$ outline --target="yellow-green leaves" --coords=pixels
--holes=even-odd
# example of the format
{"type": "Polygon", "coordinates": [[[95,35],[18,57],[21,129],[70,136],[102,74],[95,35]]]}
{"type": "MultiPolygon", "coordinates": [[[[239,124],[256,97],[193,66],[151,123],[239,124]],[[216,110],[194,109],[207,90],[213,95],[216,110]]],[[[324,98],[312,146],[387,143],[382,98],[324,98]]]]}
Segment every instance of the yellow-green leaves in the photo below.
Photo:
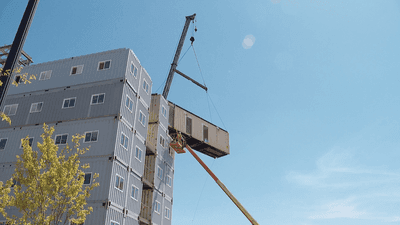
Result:
{"type": "Polygon", "coordinates": [[[0,181],[0,213],[12,224],[59,224],[70,221],[77,223],[83,223],[87,215],[92,211],[92,207],[86,207],[86,201],[94,187],[100,186],[95,181],[99,174],[93,174],[91,185],[87,185],[83,186],[84,180],[84,173],[82,169],[89,168],[88,164],[80,166],[80,158],[89,148],[79,148],[79,140],[83,138],[83,135],[76,134],[73,138],[74,148],[72,149],[67,145],[64,149],[60,150],[51,137],[54,131],[54,127],[49,128],[45,123],[43,126],[42,143],[37,143],[38,151],[33,151],[29,143],[29,137],[21,139],[23,148],[23,154],[17,157],[16,169],[11,179],[4,184],[0,181]],[[17,208],[22,213],[22,217],[9,217],[5,210],[11,208],[17,208]]]}

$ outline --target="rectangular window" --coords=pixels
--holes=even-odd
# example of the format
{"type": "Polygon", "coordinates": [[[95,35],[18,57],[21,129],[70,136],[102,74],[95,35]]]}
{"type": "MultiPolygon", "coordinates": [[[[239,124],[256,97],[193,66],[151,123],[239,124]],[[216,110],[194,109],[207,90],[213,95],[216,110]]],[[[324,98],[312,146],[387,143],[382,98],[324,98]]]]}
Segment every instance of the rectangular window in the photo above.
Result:
{"type": "Polygon", "coordinates": [[[96,94],[92,95],[91,101],[91,105],[100,104],[104,103],[105,95],[105,93],[100,93],[102,94],[96,94]]]}
{"type": "Polygon", "coordinates": [[[66,144],[68,136],[68,134],[63,134],[61,135],[56,135],[55,142],[55,144],[66,144]]]}
{"type": "Polygon", "coordinates": [[[166,145],[165,140],[161,134],[160,137],[160,144],[164,149],[166,145]]]}
{"type": "Polygon", "coordinates": [[[110,67],[110,65],[111,61],[109,60],[105,61],[103,61],[99,62],[98,70],[102,70],[109,69],[110,67]]]}
{"type": "Polygon", "coordinates": [[[73,66],[71,69],[70,75],[72,75],[81,74],[83,71],[83,66],[85,65],[79,65],[77,66],[73,66]]]}
{"type": "Polygon", "coordinates": [[[77,97],[72,97],[74,98],[68,98],[64,99],[62,108],[71,108],[75,106],[76,98],[77,97]]]}
{"type": "Polygon", "coordinates": [[[209,142],[208,137],[208,127],[204,125],[203,126],[203,141],[207,143],[209,142]]]}
{"type": "Polygon", "coordinates": [[[140,161],[141,161],[142,151],[141,149],[136,146],[135,154],[135,158],[139,160],[140,161]]]}
{"type": "Polygon", "coordinates": [[[133,185],[132,184],[131,196],[133,199],[138,200],[138,197],[139,189],[133,185]]]}
{"type": "Polygon", "coordinates": [[[136,67],[135,67],[133,63],[131,63],[131,68],[130,69],[131,75],[132,73],[135,78],[137,77],[137,71],[138,71],[136,67]]]}
{"type": "Polygon", "coordinates": [[[12,105],[7,105],[5,106],[3,111],[6,115],[10,116],[15,115],[18,107],[18,104],[14,104],[12,105]]]}
{"type": "Polygon", "coordinates": [[[146,121],[146,117],[142,112],[141,110],[139,113],[139,120],[142,125],[145,126],[146,121]]]}
{"type": "Polygon", "coordinates": [[[115,187],[116,188],[122,191],[123,191],[124,179],[125,178],[123,178],[117,174],[116,176],[116,180],[115,187]]]}
{"type": "Polygon", "coordinates": [[[86,143],[91,142],[97,142],[98,138],[98,131],[88,131],[90,132],[85,132],[85,138],[84,142],[86,143]]]}
{"type": "Polygon", "coordinates": [[[154,211],[159,214],[160,214],[161,205],[160,202],[156,201],[155,200],[155,204],[154,211]]]}
{"type": "Polygon", "coordinates": [[[145,79],[143,83],[143,88],[148,95],[149,92],[149,86],[147,82],[146,81],[145,79]]]}
{"type": "Polygon", "coordinates": [[[133,102],[127,95],[126,98],[126,103],[125,105],[129,110],[131,113],[133,109],[133,102]]]}
{"type": "Polygon", "coordinates": [[[84,178],[84,183],[82,184],[87,185],[91,184],[91,179],[92,173],[85,173],[84,178]]]}
{"type": "Polygon", "coordinates": [[[42,110],[43,102],[39,102],[37,103],[33,103],[31,104],[30,113],[40,112],[42,110]]]}
{"type": "Polygon", "coordinates": [[[122,133],[121,136],[121,140],[120,144],[127,150],[128,146],[128,137],[126,136],[122,133]]]}
{"type": "Polygon", "coordinates": [[[170,219],[170,209],[166,207],[165,208],[165,218],[170,219]]]}
{"type": "Polygon", "coordinates": [[[190,117],[186,117],[186,133],[190,135],[192,134],[192,119],[190,117]]]}
{"type": "Polygon", "coordinates": [[[163,169],[160,168],[162,167],[157,166],[157,177],[162,180],[163,178],[163,169]]]}
{"type": "Polygon", "coordinates": [[[167,175],[166,180],[167,185],[170,187],[172,186],[172,180],[171,176],[167,175]]]}
{"type": "Polygon", "coordinates": [[[165,107],[163,105],[162,108],[162,114],[166,119],[167,117],[167,111],[165,107]]]}
{"type": "Polygon", "coordinates": [[[40,73],[39,81],[40,80],[46,80],[51,78],[52,70],[48,70],[50,71],[44,71],[40,73]]]}
{"type": "Polygon", "coordinates": [[[7,140],[9,139],[5,138],[1,138],[3,139],[0,139],[0,150],[4,150],[6,146],[7,140]]]}
{"type": "Polygon", "coordinates": [[[114,221],[111,221],[110,225],[118,225],[120,224],[114,221]]]}
{"type": "MultiPolygon", "coordinates": [[[[33,141],[33,137],[30,137],[29,140],[29,146],[32,147],[33,141]]],[[[20,144],[20,149],[24,148],[23,147],[22,144],[22,140],[20,144]]]]}

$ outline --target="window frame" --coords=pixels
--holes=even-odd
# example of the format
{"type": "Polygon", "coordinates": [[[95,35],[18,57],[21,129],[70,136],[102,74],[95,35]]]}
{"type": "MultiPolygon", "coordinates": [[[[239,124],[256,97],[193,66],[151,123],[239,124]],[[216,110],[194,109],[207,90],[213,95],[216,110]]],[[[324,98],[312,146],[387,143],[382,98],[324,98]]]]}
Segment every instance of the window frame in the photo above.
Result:
{"type": "Polygon", "coordinates": [[[164,215],[166,219],[170,220],[171,216],[171,210],[167,207],[165,205],[165,215],[164,215]],[[167,210],[168,212],[168,218],[167,215],[167,210]]]}
{"type": "Polygon", "coordinates": [[[147,81],[145,80],[147,79],[143,79],[143,83],[142,87],[147,94],[149,94],[149,85],[147,81]]]}
{"type": "Polygon", "coordinates": [[[0,148],[0,151],[2,151],[6,149],[8,138],[0,138],[0,142],[5,139],[5,141],[6,139],[5,144],[3,149],[0,148]]]}
{"type": "Polygon", "coordinates": [[[72,66],[70,72],[70,76],[73,75],[77,75],[82,74],[84,66],[84,64],[80,65],[72,66]],[[74,68],[76,68],[76,73],[72,73],[74,68]]]}
{"type": "Polygon", "coordinates": [[[164,148],[166,148],[166,140],[160,133],[160,145],[164,148]]]}
{"type": "Polygon", "coordinates": [[[133,76],[133,78],[134,76],[136,80],[137,78],[138,68],[135,66],[133,62],[131,62],[131,65],[130,72],[133,76]],[[134,68],[132,72],[132,66],[134,68]]]}
{"type": "Polygon", "coordinates": [[[166,117],[167,119],[167,113],[166,106],[165,108],[162,104],[162,108],[161,113],[165,119],[166,117]],[[164,113],[165,111],[165,115],[164,113]]]}
{"type": "Polygon", "coordinates": [[[64,98],[63,100],[62,109],[70,108],[74,108],[76,105],[76,98],[78,97],[71,97],[69,98],[64,98]],[[65,107],[64,106],[66,100],[70,100],[71,99],[75,99],[74,106],[70,107],[71,106],[65,107]]]}
{"type": "Polygon", "coordinates": [[[97,71],[107,70],[110,69],[111,65],[111,61],[112,61],[110,58],[109,60],[99,61],[98,64],[97,71]],[[107,61],[109,61],[109,67],[108,68],[104,68],[107,61]],[[103,63],[104,63],[104,66],[101,70],[100,68],[100,64],[103,63]]]}
{"type": "Polygon", "coordinates": [[[116,179],[114,184],[114,188],[115,188],[120,191],[123,192],[124,184],[125,179],[120,175],[116,173],[116,179]],[[118,183],[118,187],[116,186],[117,178],[118,177],[120,178],[118,183]],[[122,189],[119,188],[120,185],[121,187],[121,177],[123,181],[122,182],[122,189]]]}
{"type": "Polygon", "coordinates": [[[46,71],[42,71],[39,76],[39,80],[47,80],[51,78],[52,70],[48,70],[46,71]],[[43,73],[43,77],[42,75],[43,73]]]}
{"type": "Polygon", "coordinates": [[[139,188],[132,184],[131,189],[131,198],[135,200],[136,201],[138,201],[139,189],[139,188]],[[135,194],[134,195],[133,197],[132,194],[132,193],[137,193],[136,195],[137,195],[135,199],[135,194]]]}
{"type": "Polygon", "coordinates": [[[143,151],[137,146],[135,146],[135,158],[140,162],[142,162],[141,158],[142,158],[143,151]],[[141,156],[139,158],[136,156],[138,151],[139,152],[140,152],[139,156],[141,156]]]}
{"type": "Polygon", "coordinates": [[[83,183],[83,185],[91,185],[92,183],[92,172],[85,172],[84,179],[85,182],[86,175],[89,174],[90,174],[89,183],[87,184],[83,183]]]}
{"type": "Polygon", "coordinates": [[[185,133],[190,134],[188,135],[192,135],[193,131],[193,121],[192,117],[191,117],[187,115],[185,117],[185,133]],[[190,119],[190,132],[186,132],[188,131],[188,119],[190,119]]]}
{"type": "Polygon", "coordinates": [[[209,143],[210,139],[209,141],[209,127],[207,125],[203,124],[202,125],[202,139],[205,143],[209,143]],[[204,130],[205,126],[207,129],[207,138],[206,140],[204,136],[205,132],[205,128],[204,130]]]}
{"type": "Polygon", "coordinates": [[[167,178],[166,181],[167,186],[172,187],[172,177],[168,175],[165,177],[167,178]]]}
{"type": "Polygon", "coordinates": [[[16,115],[18,109],[18,105],[20,104],[16,103],[18,104],[5,105],[3,109],[3,113],[7,115],[7,116],[11,116],[16,115]],[[9,110],[10,113],[13,106],[16,106],[15,113],[13,114],[6,114],[5,111],[6,107],[7,107],[11,108],[9,110]]]}
{"type": "Polygon", "coordinates": [[[119,225],[121,224],[115,221],[111,220],[110,220],[110,225],[119,225]]]}
{"type": "Polygon", "coordinates": [[[164,175],[163,171],[164,172],[162,168],[159,166],[157,166],[157,177],[161,180],[163,180],[164,175]],[[161,178],[160,175],[160,170],[161,172],[161,178]]]}
{"type": "Polygon", "coordinates": [[[68,142],[68,138],[69,134],[67,133],[63,133],[65,134],[59,134],[55,135],[55,139],[53,140],[55,140],[55,144],[58,145],[66,145],[68,142]],[[59,143],[61,144],[56,144],[57,136],[61,136],[61,137],[65,135],[67,135],[66,143],[65,144],[59,143]]]}
{"type": "Polygon", "coordinates": [[[160,214],[161,207],[161,203],[159,201],[155,200],[155,206],[157,207],[154,207],[154,211],[159,214],[160,214]],[[158,208],[158,212],[157,210],[158,208]]]}
{"type": "Polygon", "coordinates": [[[139,111],[139,115],[138,119],[141,124],[145,127],[146,120],[146,116],[144,114],[140,109],[139,111]],[[142,120],[139,119],[142,117],[142,120]]]}
{"type": "Polygon", "coordinates": [[[129,139],[122,131],[121,133],[121,139],[122,137],[123,135],[124,137],[124,146],[122,143],[121,145],[121,140],[120,141],[120,145],[126,150],[128,150],[129,144],[129,139]],[[126,148],[125,146],[125,141],[126,143],[126,148]]]}
{"type": "MultiPolygon", "coordinates": [[[[34,137],[29,137],[29,142],[31,138],[32,139],[32,145],[30,145],[31,148],[34,142],[33,141],[34,141],[34,137]]],[[[21,140],[20,147],[18,148],[23,149],[22,142],[21,140]]],[[[24,138],[23,137],[23,139],[24,139],[24,138]]]]}
{"type": "Polygon", "coordinates": [[[133,107],[134,101],[127,95],[125,96],[127,97],[125,101],[125,106],[132,114],[133,110],[133,107]],[[127,104],[127,100],[129,99],[129,105],[132,105],[132,109],[130,109],[126,104],[127,104]]]}
{"type": "Polygon", "coordinates": [[[35,102],[37,103],[31,103],[30,112],[31,113],[36,113],[41,112],[43,108],[44,102],[35,102]],[[37,104],[38,104],[41,103],[41,107],[39,111],[32,111],[33,107],[34,104],[36,104],[36,110],[37,108],[37,104]]]}
{"type": "MultiPolygon", "coordinates": [[[[92,131],[88,131],[84,133],[85,136],[83,142],[86,143],[90,143],[97,142],[99,138],[98,139],[99,135],[99,130],[94,130],[92,131]],[[97,132],[97,136],[96,141],[86,141],[86,134],[89,133],[90,132],[90,133],[97,132]]],[[[90,139],[92,139],[91,137],[90,139]]]]}
{"type": "Polygon", "coordinates": [[[90,105],[93,105],[104,104],[105,100],[105,93],[101,93],[97,94],[94,94],[91,96],[90,105]],[[93,103],[93,100],[94,96],[101,96],[99,95],[104,95],[103,100],[104,101],[100,103],[99,104],[97,99],[97,103],[93,103]]]}

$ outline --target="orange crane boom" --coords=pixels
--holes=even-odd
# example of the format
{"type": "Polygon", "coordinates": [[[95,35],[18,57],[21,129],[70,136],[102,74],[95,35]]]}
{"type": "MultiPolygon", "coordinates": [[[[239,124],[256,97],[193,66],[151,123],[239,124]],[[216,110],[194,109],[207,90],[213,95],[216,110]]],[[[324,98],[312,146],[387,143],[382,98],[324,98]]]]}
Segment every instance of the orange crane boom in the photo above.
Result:
{"type": "MultiPolygon", "coordinates": [[[[185,145],[186,148],[194,157],[209,174],[219,186],[226,194],[239,209],[253,225],[259,225],[258,223],[243,206],[234,196],[227,188],[215,175],[208,167],[198,156],[189,145],[185,145]]],[[[187,152],[183,149],[182,138],[181,134],[178,134],[177,137],[176,142],[170,144],[170,146],[179,154],[187,152]]]]}

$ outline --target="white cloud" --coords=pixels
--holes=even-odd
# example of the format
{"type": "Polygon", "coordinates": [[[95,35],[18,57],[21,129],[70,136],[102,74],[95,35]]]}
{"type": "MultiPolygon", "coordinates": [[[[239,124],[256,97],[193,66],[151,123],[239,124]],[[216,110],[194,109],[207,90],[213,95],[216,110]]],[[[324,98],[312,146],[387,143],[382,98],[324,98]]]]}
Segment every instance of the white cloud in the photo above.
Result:
{"type": "Polygon", "coordinates": [[[330,203],[322,208],[328,208],[325,212],[315,215],[308,217],[311,219],[323,219],[344,218],[359,218],[360,215],[367,214],[364,212],[358,211],[356,210],[356,206],[352,203],[352,199],[348,199],[344,200],[341,200],[330,203]]]}

